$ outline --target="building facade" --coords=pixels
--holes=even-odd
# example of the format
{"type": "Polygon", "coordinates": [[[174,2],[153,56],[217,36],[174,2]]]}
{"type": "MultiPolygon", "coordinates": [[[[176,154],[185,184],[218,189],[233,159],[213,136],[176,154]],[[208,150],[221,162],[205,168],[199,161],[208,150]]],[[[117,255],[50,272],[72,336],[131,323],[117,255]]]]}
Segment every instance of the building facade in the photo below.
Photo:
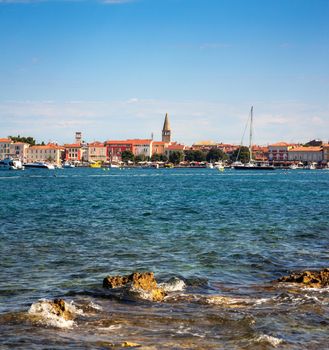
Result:
{"type": "Polygon", "coordinates": [[[64,147],[59,146],[54,144],[47,144],[49,145],[32,146],[27,149],[26,156],[26,161],[29,162],[47,162],[54,163],[58,165],[60,165],[62,161],[64,151],[65,151],[64,147]]]}
{"type": "Polygon", "coordinates": [[[105,142],[105,144],[107,148],[107,158],[111,163],[114,162],[121,162],[122,160],[122,153],[125,151],[129,151],[133,153],[133,145],[131,141],[123,140],[110,140],[105,142]]]}
{"type": "Polygon", "coordinates": [[[132,143],[132,151],[135,157],[136,156],[141,156],[147,158],[151,158],[152,154],[152,148],[153,140],[151,139],[134,139],[130,140],[126,140],[132,143]]]}
{"type": "Polygon", "coordinates": [[[73,144],[66,144],[64,145],[65,151],[65,160],[67,161],[80,162],[82,159],[82,149],[81,144],[77,143],[73,144]]]}
{"type": "Polygon", "coordinates": [[[99,142],[88,143],[88,154],[87,161],[90,162],[105,162],[107,159],[107,148],[103,143],[99,142]]]}
{"type": "Polygon", "coordinates": [[[314,147],[296,146],[298,147],[291,148],[288,152],[288,160],[290,161],[297,162],[308,162],[306,163],[315,162],[322,162],[323,158],[323,151],[322,147],[318,146],[314,147]]]}
{"type": "Polygon", "coordinates": [[[289,157],[288,158],[289,151],[294,145],[289,144],[285,142],[277,142],[279,143],[272,144],[268,146],[269,150],[269,161],[273,161],[275,163],[280,163],[287,162],[289,157]]]}
{"type": "Polygon", "coordinates": [[[13,143],[11,139],[7,138],[0,138],[0,160],[2,160],[10,156],[10,145],[13,143]]]}
{"type": "Polygon", "coordinates": [[[10,146],[10,154],[13,158],[21,160],[23,162],[25,162],[27,158],[27,151],[30,146],[29,144],[22,142],[17,142],[15,143],[11,143],[10,146]]]}

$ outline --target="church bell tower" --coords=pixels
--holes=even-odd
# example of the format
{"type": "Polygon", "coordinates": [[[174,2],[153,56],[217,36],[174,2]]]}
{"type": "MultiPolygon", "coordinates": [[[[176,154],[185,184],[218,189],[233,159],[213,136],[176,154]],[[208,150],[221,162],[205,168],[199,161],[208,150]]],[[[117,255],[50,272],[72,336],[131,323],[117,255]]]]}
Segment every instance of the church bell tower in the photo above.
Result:
{"type": "Polygon", "coordinates": [[[169,120],[168,113],[166,113],[163,127],[162,132],[162,142],[170,143],[171,141],[171,130],[169,120]]]}

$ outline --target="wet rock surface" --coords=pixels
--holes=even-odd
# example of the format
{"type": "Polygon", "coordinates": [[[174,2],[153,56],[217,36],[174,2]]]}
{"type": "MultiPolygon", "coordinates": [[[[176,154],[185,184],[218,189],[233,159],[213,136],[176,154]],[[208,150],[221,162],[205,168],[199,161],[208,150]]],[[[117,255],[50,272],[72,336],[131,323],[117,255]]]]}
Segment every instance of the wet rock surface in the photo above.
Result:
{"type": "Polygon", "coordinates": [[[131,274],[124,276],[107,276],[103,281],[103,287],[109,289],[120,288],[124,288],[124,294],[143,299],[154,301],[163,301],[166,295],[166,294],[163,288],[158,287],[157,282],[154,276],[154,272],[147,272],[143,273],[135,272],[131,274]]]}
{"type": "Polygon", "coordinates": [[[278,279],[279,282],[294,283],[298,283],[304,286],[305,286],[313,288],[319,288],[328,287],[329,285],[329,268],[325,268],[325,269],[314,271],[305,271],[293,273],[287,276],[284,276],[278,279]]]}

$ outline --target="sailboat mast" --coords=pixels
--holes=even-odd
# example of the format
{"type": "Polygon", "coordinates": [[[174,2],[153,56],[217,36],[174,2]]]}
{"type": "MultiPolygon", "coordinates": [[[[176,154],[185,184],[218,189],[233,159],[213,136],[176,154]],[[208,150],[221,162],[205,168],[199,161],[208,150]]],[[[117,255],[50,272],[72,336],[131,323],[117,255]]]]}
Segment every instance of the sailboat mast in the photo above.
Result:
{"type": "Polygon", "coordinates": [[[253,105],[251,108],[250,126],[250,141],[249,148],[250,158],[250,162],[252,162],[252,138],[253,134],[252,136],[253,128],[253,105]]]}

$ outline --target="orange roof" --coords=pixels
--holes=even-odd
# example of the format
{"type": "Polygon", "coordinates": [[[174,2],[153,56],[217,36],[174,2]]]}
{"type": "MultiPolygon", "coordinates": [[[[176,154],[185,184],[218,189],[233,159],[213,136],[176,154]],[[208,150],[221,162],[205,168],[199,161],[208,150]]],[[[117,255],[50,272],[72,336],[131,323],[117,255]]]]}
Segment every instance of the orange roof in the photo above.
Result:
{"type": "Polygon", "coordinates": [[[128,139],[127,141],[131,142],[133,145],[146,144],[151,144],[152,140],[150,139],[128,139]]]}
{"type": "Polygon", "coordinates": [[[29,149],[33,150],[36,149],[40,150],[55,149],[60,150],[64,148],[62,147],[57,145],[51,144],[47,144],[49,145],[38,145],[29,147],[29,149]]]}
{"type": "Polygon", "coordinates": [[[154,141],[153,144],[153,146],[157,146],[156,145],[160,146],[164,145],[163,146],[167,144],[166,142],[158,141],[154,141]]]}
{"type": "Polygon", "coordinates": [[[0,138],[0,142],[3,143],[8,143],[12,142],[12,140],[8,138],[0,138]]]}
{"type": "Polygon", "coordinates": [[[81,144],[64,144],[64,147],[67,148],[81,148],[81,144]]]}
{"type": "Polygon", "coordinates": [[[184,150],[186,146],[184,145],[178,144],[174,144],[176,145],[170,145],[166,148],[169,150],[184,150]]]}
{"type": "Polygon", "coordinates": [[[107,147],[103,144],[105,143],[103,143],[96,141],[92,143],[90,143],[89,142],[88,147],[107,147]]]}
{"type": "Polygon", "coordinates": [[[108,145],[112,145],[110,144],[117,145],[117,144],[124,145],[129,145],[127,144],[131,145],[132,143],[132,141],[130,140],[109,140],[105,142],[108,145]]]}
{"type": "Polygon", "coordinates": [[[295,147],[290,150],[290,152],[318,152],[322,151],[322,147],[318,146],[315,146],[311,147],[313,146],[308,147],[303,146],[299,147],[295,147]]]}

